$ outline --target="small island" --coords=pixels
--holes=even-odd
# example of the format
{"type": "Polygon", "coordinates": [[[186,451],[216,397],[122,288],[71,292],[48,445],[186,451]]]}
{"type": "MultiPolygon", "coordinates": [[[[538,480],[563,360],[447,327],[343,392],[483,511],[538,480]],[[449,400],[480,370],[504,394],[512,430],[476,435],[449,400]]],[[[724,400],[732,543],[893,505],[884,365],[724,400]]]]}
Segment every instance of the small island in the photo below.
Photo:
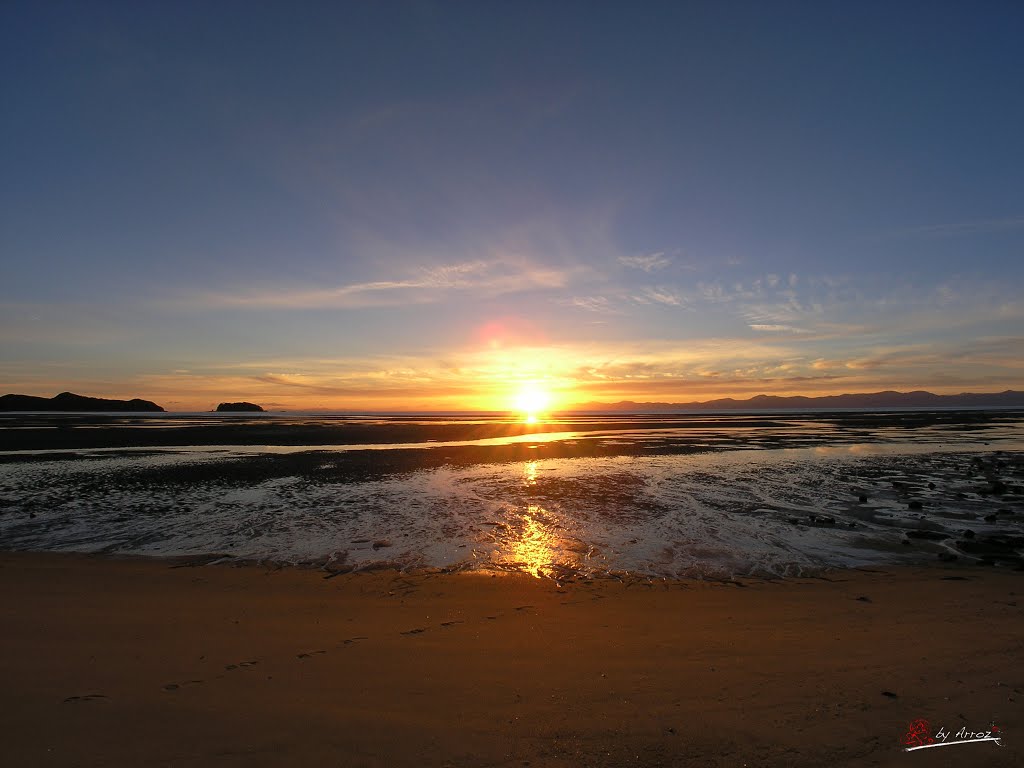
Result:
{"type": "Polygon", "coordinates": [[[58,412],[164,412],[165,409],[150,401],[141,399],[121,400],[88,397],[64,391],[52,398],[15,394],[0,395],[0,411],[14,411],[31,412],[35,411],[58,412]]]}
{"type": "Polygon", "coordinates": [[[233,402],[229,403],[221,403],[216,407],[216,412],[264,412],[263,408],[257,404],[246,402],[233,402]]]}

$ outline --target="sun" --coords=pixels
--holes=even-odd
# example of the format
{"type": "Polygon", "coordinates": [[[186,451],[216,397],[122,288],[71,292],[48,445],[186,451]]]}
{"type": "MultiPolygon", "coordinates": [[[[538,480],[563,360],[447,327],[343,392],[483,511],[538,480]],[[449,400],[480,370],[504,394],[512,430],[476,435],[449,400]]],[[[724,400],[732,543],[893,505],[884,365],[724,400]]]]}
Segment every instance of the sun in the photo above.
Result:
{"type": "Polygon", "coordinates": [[[533,382],[522,387],[514,399],[514,409],[524,415],[524,419],[529,423],[535,423],[539,416],[545,413],[550,407],[552,400],[551,394],[540,386],[533,382]]]}

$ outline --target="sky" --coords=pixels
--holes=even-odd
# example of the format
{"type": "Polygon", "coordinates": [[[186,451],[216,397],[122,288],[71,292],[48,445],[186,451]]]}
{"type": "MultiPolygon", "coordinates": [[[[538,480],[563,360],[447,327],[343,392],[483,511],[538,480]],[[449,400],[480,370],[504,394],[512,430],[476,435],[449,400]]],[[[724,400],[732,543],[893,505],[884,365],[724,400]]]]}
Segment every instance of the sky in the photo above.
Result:
{"type": "Polygon", "coordinates": [[[527,388],[551,397],[551,407],[625,400],[683,402],[724,397],[925,389],[939,393],[1024,390],[1024,5],[1018,2],[599,2],[468,2],[7,2],[0,14],[0,391],[50,396],[65,390],[96,396],[152,399],[170,410],[207,410],[223,400],[250,400],[270,409],[435,410],[505,409],[527,388]]]}

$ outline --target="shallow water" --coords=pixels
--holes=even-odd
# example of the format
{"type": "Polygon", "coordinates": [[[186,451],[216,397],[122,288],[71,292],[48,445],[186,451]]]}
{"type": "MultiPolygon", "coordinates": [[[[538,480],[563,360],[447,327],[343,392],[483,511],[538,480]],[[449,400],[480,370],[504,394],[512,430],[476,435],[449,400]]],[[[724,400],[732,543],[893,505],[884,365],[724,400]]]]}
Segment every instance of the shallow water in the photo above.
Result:
{"type": "Polygon", "coordinates": [[[980,429],[976,424],[868,424],[789,418],[782,424],[714,423],[695,425],[623,422],[589,431],[559,429],[542,435],[513,435],[454,441],[325,445],[219,445],[136,450],[97,448],[39,454],[9,453],[0,465],[0,547],[167,556],[223,554],[239,558],[320,564],[332,571],[382,567],[511,569],[554,578],[627,572],[661,577],[799,574],[833,566],[860,566],[894,561],[935,562],[939,556],[1017,568],[1024,545],[1024,434],[1018,421],[1003,418],[980,429]],[[487,453],[454,454],[467,446],[487,453]]]}

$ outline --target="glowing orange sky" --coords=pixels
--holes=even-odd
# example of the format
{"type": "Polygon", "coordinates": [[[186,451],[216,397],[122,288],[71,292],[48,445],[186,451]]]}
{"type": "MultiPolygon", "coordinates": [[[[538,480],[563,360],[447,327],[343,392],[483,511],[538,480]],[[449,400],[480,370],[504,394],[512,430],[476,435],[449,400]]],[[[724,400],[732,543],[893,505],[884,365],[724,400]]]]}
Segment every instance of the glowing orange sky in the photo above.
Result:
{"type": "Polygon", "coordinates": [[[506,410],[524,382],[539,382],[559,407],[595,401],[692,401],[725,397],[925,389],[939,393],[1024,389],[1024,220],[1020,4],[947,3],[933,13],[913,3],[685,3],[605,4],[594,13],[583,3],[394,3],[311,3],[294,12],[270,3],[152,3],[76,4],[75,13],[55,12],[49,3],[15,3],[0,26],[4,107],[0,144],[5,193],[0,208],[0,391],[49,396],[67,390],[95,396],[148,398],[174,410],[208,410],[223,401],[251,400],[271,409],[506,410]]]}

